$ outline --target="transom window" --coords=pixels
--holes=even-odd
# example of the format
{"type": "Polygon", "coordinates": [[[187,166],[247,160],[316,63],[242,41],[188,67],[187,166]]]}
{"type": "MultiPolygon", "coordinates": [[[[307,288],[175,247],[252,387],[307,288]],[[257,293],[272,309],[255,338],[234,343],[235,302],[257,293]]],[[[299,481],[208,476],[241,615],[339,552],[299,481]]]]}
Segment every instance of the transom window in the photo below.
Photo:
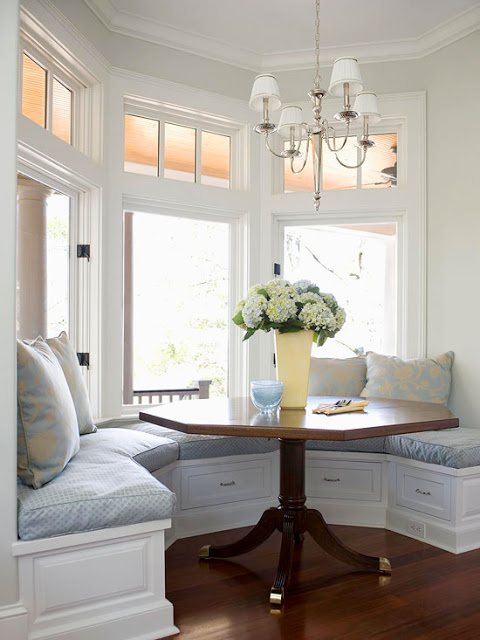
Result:
{"type": "Polygon", "coordinates": [[[40,126],[51,131],[57,137],[68,144],[72,144],[73,132],[73,114],[74,92],[63,77],[59,78],[55,71],[42,64],[29,54],[23,51],[22,58],[22,114],[40,126]]]}
{"type": "MultiPolygon", "coordinates": [[[[389,188],[397,185],[397,154],[398,138],[397,133],[381,133],[370,135],[370,139],[375,142],[375,146],[369,149],[365,162],[357,170],[346,168],[339,164],[334,153],[330,151],[325,143],[323,143],[323,162],[322,191],[364,188],[389,188]]],[[[290,159],[284,161],[284,193],[312,191],[313,179],[313,170],[312,157],[310,152],[305,169],[300,174],[294,174],[291,169],[290,159]]],[[[360,150],[357,146],[358,136],[350,136],[344,149],[338,154],[340,159],[347,165],[356,165],[361,159],[360,150]]],[[[295,162],[300,164],[300,158],[295,162]]]]}
{"type": "Polygon", "coordinates": [[[201,128],[187,126],[172,122],[159,120],[132,114],[125,114],[124,131],[124,171],[199,184],[231,189],[231,136],[201,128]]]}

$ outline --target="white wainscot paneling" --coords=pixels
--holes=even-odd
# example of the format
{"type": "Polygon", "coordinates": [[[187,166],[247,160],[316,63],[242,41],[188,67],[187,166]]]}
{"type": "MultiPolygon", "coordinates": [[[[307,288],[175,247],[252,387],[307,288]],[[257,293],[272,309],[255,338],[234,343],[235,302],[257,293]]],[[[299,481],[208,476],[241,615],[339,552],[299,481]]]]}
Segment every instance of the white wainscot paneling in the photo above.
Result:
{"type": "Polygon", "coordinates": [[[14,553],[19,556],[20,596],[28,611],[28,640],[102,640],[110,638],[117,640],[130,640],[149,637],[161,638],[176,632],[173,622],[173,606],[165,599],[164,572],[164,528],[170,525],[169,520],[149,523],[29,542],[17,542],[14,547],[14,553]]]}

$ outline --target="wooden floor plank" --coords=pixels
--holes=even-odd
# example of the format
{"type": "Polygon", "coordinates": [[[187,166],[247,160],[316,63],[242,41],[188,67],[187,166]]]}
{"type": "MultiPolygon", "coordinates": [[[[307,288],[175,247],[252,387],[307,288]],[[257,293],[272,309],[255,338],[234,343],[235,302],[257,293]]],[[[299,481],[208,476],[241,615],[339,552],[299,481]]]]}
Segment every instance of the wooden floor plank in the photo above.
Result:
{"type": "Polygon", "coordinates": [[[231,560],[197,561],[198,549],[205,544],[225,544],[244,534],[249,528],[216,533],[178,541],[166,552],[167,596],[175,607],[175,621],[181,633],[173,638],[180,640],[453,640],[480,640],[480,550],[458,555],[454,555],[423,543],[382,529],[337,526],[332,529],[348,545],[363,553],[388,557],[391,561],[393,572],[391,577],[354,572],[347,566],[324,554],[307,535],[295,559],[296,574],[283,609],[272,612],[268,602],[269,590],[275,574],[281,534],[276,534],[252,552],[231,560]]]}

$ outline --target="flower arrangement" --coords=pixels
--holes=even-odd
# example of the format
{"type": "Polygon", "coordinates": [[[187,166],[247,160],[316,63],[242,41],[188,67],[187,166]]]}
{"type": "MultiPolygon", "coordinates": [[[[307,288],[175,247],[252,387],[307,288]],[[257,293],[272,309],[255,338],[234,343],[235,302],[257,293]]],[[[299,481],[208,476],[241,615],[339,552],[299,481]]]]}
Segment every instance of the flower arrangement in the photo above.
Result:
{"type": "Polygon", "coordinates": [[[233,322],[246,331],[243,339],[248,340],[258,329],[266,332],[275,329],[281,333],[296,332],[306,329],[314,331],[314,340],[319,347],[324,344],[327,339],[333,337],[341,329],[344,324],[346,316],[343,308],[339,306],[334,296],[330,294],[321,292],[318,286],[307,280],[302,280],[292,283],[286,280],[277,278],[270,281],[263,285],[256,285],[250,289],[245,299],[239,302],[235,311],[233,322]]]}

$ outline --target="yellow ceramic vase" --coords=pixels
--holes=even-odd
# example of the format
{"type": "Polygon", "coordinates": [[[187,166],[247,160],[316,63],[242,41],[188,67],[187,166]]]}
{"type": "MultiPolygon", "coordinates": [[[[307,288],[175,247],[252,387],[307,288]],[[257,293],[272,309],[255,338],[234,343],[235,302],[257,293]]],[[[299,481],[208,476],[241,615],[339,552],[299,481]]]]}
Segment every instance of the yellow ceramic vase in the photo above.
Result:
{"type": "Polygon", "coordinates": [[[313,332],[308,330],[289,333],[279,333],[276,329],[274,333],[276,361],[276,374],[277,380],[283,382],[284,388],[281,404],[281,409],[304,410],[307,404],[308,386],[310,367],[311,351],[313,339],[313,332]]]}

